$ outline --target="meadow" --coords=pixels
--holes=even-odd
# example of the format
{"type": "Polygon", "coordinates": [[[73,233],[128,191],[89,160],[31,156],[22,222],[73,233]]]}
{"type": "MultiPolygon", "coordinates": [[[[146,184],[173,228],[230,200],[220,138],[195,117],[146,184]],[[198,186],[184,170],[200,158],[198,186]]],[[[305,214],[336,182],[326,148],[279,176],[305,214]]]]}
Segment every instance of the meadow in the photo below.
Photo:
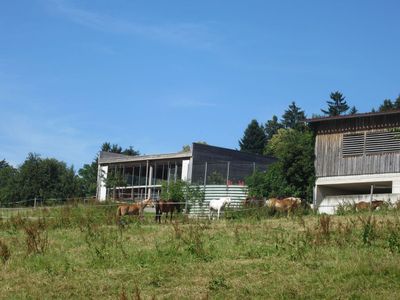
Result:
{"type": "Polygon", "coordinates": [[[189,299],[359,299],[400,299],[400,210],[358,213],[350,212],[339,216],[307,215],[298,214],[290,217],[273,215],[268,211],[264,210],[241,213],[227,212],[225,219],[219,221],[195,220],[180,216],[171,223],[155,224],[153,215],[146,215],[143,220],[126,217],[120,225],[115,222],[115,207],[73,205],[60,208],[28,210],[14,214],[0,222],[0,299],[7,299],[189,299]]]}

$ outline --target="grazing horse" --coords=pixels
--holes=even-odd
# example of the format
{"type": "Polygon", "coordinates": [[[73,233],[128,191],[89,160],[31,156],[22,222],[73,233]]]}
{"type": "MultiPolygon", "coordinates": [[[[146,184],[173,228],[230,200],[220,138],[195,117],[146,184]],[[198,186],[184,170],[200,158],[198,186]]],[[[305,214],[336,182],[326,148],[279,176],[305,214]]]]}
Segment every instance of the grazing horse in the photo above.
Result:
{"type": "Polygon", "coordinates": [[[125,215],[137,215],[137,216],[141,215],[144,209],[147,205],[154,206],[153,201],[150,197],[138,203],[135,203],[130,205],[126,204],[124,205],[120,205],[117,209],[117,215],[116,213],[117,218],[121,217],[125,215]]]}
{"type": "Polygon", "coordinates": [[[227,205],[229,206],[231,202],[232,201],[230,197],[220,197],[219,199],[215,199],[210,201],[209,204],[209,219],[211,219],[213,212],[213,211],[217,211],[217,214],[219,220],[220,215],[220,211],[227,205]]]}
{"type": "Polygon", "coordinates": [[[155,221],[159,223],[161,223],[161,219],[162,213],[165,213],[166,216],[165,221],[166,223],[168,216],[169,213],[170,215],[170,221],[172,221],[173,212],[175,211],[175,210],[179,212],[180,211],[180,207],[179,203],[173,202],[174,201],[169,201],[160,200],[155,203],[156,212],[155,221]]]}
{"type": "Polygon", "coordinates": [[[261,207],[265,206],[266,202],[266,199],[264,198],[249,197],[245,197],[247,198],[243,201],[243,207],[247,208],[252,207],[261,207]]]}
{"type": "Polygon", "coordinates": [[[377,209],[386,204],[384,201],[378,200],[373,200],[372,202],[368,202],[362,201],[355,204],[356,211],[366,210],[370,210],[373,211],[377,209]]]}
{"type": "Polygon", "coordinates": [[[267,200],[266,203],[267,207],[268,207],[281,212],[292,212],[296,209],[299,208],[302,203],[302,199],[293,197],[289,197],[287,198],[282,199],[272,198],[267,200]]]}

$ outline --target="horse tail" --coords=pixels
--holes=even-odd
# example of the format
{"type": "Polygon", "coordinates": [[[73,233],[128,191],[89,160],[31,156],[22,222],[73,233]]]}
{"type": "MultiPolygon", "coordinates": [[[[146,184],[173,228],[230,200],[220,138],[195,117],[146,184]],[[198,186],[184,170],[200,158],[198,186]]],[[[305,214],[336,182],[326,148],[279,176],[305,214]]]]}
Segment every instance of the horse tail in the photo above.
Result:
{"type": "Polygon", "coordinates": [[[121,207],[120,205],[117,209],[116,217],[118,218],[118,217],[122,215],[121,208],[121,207]]]}

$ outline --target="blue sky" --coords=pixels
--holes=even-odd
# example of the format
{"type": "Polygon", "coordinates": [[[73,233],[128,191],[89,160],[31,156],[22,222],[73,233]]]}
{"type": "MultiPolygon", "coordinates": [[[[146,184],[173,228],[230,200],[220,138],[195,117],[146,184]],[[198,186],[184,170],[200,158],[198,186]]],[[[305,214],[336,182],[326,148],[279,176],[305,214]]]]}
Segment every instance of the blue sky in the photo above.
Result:
{"type": "Polygon", "coordinates": [[[199,140],[225,147],[236,148],[246,126],[254,118],[264,123],[275,114],[280,117],[291,101],[295,101],[309,116],[323,109],[331,91],[341,90],[351,106],[355,105],[361,113],[377,106],[386,98],[395,99],[400,92],[400,27],[398,23],[399,1],[203,1],[63,0],[17,0],[0,2],[0,156],[15,165],[21,164],[29,152],[38,152],[44,157],[54,157],[78,168],[92,160],[102,143],[108,141],[127,147],[131,145],[145,154],[179,151],[183,145],[199,140]]]}

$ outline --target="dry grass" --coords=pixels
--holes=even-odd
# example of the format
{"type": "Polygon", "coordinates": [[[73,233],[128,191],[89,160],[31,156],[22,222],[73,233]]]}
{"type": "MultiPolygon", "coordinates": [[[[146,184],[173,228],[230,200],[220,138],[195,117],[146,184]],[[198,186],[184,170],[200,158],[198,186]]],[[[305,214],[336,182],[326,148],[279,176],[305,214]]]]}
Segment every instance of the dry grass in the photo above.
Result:
{"type": "Polygon", "coordinates": [[[291,218],[263,218],[250,216],[217,222],[190,222],[183,218],[171,224],[154,225],[152,216],[142,222],[126,219],[125,226],[119,226],[112,221],[113,209],[99,210],[75,207],[69,209],[46,212],[46,222],[16,218],[0,225],[0,239],[10,253],[0,273],[0,298],[46,298],[163,299],[180,298],[211,299],[215,298],[270,299],[366,298],[371,299],[396,299],[400,292],[400,220],[398,211],[357,214],[330,217],[322,216],[299,216],[291,218]],[[32,251],[27,255],[27,228],[31,229],[37,245],[37,234],[47,236],[44,251],[32,251]]]}

